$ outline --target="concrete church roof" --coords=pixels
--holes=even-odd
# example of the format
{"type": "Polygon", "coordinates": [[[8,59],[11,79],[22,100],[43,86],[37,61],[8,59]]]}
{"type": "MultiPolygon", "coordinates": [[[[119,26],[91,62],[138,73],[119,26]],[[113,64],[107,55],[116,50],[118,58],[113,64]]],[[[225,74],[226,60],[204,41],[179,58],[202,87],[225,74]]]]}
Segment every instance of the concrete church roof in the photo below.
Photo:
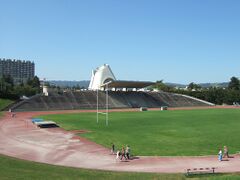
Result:
{"type": "Polygon", "coordinates": [[[154,84],[153,82],[139,81],[127,81],[117,80],[114,75],[109,65],[108,64],[104,64],[104,65],[92,71],[92,75],[91,80],[89,85],[89,89],[91,90],[95,90],[99,89],[99,90],[107,86],[109,87],[107,88],[143,88],[154,84]]]}
{"type": "Polygon", "coordinates": [[[101,87],[105,87],[107,86],[109,88],[144,88],[151,85],[155,84],[155,83],[147,81],[109,81],[111,82],[102,85],[101,87]]]}

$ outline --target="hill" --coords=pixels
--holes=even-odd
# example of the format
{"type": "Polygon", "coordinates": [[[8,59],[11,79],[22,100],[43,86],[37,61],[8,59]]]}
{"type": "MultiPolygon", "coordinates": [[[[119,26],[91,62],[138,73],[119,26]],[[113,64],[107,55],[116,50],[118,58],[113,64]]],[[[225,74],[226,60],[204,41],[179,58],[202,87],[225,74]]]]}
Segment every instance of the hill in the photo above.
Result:
{"type": "MultiPolygon", "coordinates": [[[[222,82],[218,83],[201,83],[197,84],[204,88],[214,87],[218,87],[225,88],[228,86],[229,82],[222,82]]],[[[172,83],[166,82],[165,84],[171,87],[175,87],[184,88],[187,86],[188,86],[188,84],[184,84],[172,83]]]]}

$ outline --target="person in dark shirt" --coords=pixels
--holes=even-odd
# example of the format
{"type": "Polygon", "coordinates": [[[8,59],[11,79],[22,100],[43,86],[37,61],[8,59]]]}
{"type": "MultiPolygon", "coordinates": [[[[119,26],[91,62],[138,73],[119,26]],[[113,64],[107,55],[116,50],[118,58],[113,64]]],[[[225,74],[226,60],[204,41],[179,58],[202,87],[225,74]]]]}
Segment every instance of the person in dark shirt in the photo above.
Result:
{"type": "Polygon", "coordinates": [[[130,158],[130,148],[127,144],[126,150],[126,154],[128,161],[130,158]]]}
{"type": "Polygon", "coordinates": [[[114,154],[115,154],[115,146],[113,142],[111,148],[111,153],[114,154]]]}

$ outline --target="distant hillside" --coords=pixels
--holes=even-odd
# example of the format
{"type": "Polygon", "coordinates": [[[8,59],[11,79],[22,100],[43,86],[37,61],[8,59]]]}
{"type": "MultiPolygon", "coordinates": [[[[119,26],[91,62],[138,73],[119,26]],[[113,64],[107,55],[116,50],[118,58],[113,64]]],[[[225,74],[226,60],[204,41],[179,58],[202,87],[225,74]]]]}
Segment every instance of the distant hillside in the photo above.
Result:
{"type": "Polygon", "coordinates": [[[225,88],[223,87],[228,87],[229,82],[224,82],[222,83],[203,83],[199,84],[200,86],[204,88],[213,87],[220,87],[225,88]]]}
{"type": "MultiPolygon", "coordinates": [[[[51,84],[62,87],[68,87],[79,86],[84,88],[88,88],[90,81],[86,80],[80,81],[63,81],[57,80],[53,80],[51,81],[47,81],[51,84]]],[[[200,83],[199,85],[204,88],[215,87],[226,87],[228,86],[228,82],[224,82],[220,83],[200,83]]],[[[183,84],[173,83],[166,82],[165,84],[171,87],[175,87],[184,88],[188,85],[187,84],[183,84]]]]}
{"type": "MultiPolygon", "coordinates": [[[[228,86],[229,82],[223,82],[221,83],[200,83],[199,85],[204,88],[215,87],[221,87],[223,88],[228,86]]],[[[167,85],[171,87],[175,87],[184,88],[188,85],[187,84],[183,84],[171,83],[167,83],[169,82],[165,83],[167,85]]]]}
{"type": "Polygon", "coordinates": [[[65,81],[55,80],[51,80],[53,81],[48,81],[49,83],[57,86],[64,87],[68,87],[79,86],[84,88],[88,88],[90,81],[65,81]]]}
{"type": "Polygon", "coordinates": [[[187,85],[175,83],[171,83],[167,82],[163,84],[166,84],[167,86],[174,87],[185,88],[187,85]]]}

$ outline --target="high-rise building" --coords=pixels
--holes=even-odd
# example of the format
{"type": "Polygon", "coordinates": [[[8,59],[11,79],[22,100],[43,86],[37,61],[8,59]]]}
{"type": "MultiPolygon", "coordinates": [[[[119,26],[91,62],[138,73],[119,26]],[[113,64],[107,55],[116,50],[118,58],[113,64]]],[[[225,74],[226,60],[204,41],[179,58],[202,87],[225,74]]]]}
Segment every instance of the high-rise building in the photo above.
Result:
{"type": "Polygon", "coordinates": [[[13,79],[15,84],[21,83],[25,83],[28,79],[32,79],[35,75],[35,66],[34,62],[28,61],[6,59],[0,59],[0,77],[5,76],[3,75],[7,76],[10,75],[13,79]]]}

